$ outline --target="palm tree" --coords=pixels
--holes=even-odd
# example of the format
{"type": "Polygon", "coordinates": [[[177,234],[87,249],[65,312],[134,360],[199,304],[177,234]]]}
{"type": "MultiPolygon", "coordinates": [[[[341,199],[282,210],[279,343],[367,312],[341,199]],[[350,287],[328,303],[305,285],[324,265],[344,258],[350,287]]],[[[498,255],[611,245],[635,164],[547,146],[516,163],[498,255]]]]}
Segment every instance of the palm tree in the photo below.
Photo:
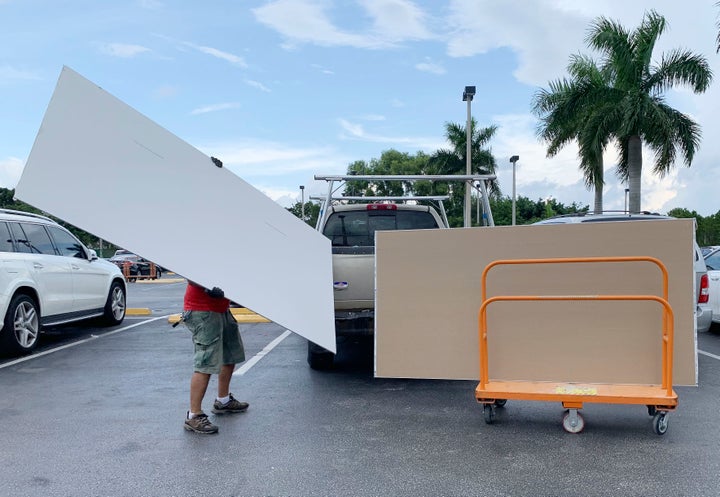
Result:
{"type": "Polygon", "coordinates": [[[655,154],[654,173],[662,177],[673,168],[678,147],[688,168],[700,143],[700,127],[688,116],[667,105],[663,96],[664,91],[678,84],[687,85],[696,93],[704,93],[713,78],[706,58],[686,50],[673,50],[662,55],[658,65],[650,65],[655,42],[667,27],[664,17],[653,11],[646,13],[640,26],[630,33],[617,22],[600,17],[593,22],[587,39],[588,45],[602,53],[602,70],[612,76],[612,86],[589,92],[583,99],[587,104],[601,108],[590,116],[602,125],[603,132],[617,136],[621,153],[618,169],[620,176],[627,181],[629,189],[629,208],[632,213],[640,211],[641,203],[642,145],[646,144],[655,154]]]}
{"type": "MultiPolygon", "coordinates": [[[[437,150],[430,158],[429,162],[430,174],[442,174],[446,175],[466,173],[467,137],[466,127],[455,123],[445,123],[445,135],[452,148],[437,150]]],[[[494,174],[496,169],[496,162],[487,145],[497,130],[497,126],[493,125],[485,128],[478,128],[476,120],[471,118],[471,174],[494,174]]],[[[491,184],[491,190],[499,192],[499,185],[495,179],[491,184]]]]}
{"type": "MultiPolygon", "coordinates": [[[[466,158],[467,154],[467,127],[459,124],[447,122],[445,126],[445,136],[451,148],[437,150],[430,158],[427,165],[427,174],[454,175],[465,175],[467,170],[466,158]]],[[[471,136],[471,174],[495,174],[496,168],[496,161],[487,145],[497,130],[497,126],[493,125],[488,127],[480,128],[473,117],[470,122],[471,136]]],[[[451,198],[448,207],[448,217],[452,225],[462,224],[465,183],[449,183],[447,184],[434,184],[421,193],[437,195],[450,194],[451,198]]],[[[492,180],[489,185],[489,194],[497,198],[501,195],[498,180],[492,180]]],[[[424,185],[416,185],[422,189],[424,185]]]]}
{"type": "Polygon", "coordinates": [[[541,118],[537,133],[548,145],[547,157],[553,157],[569,142],[577,140],[579,145],[580,167],[583,173],[585,185],[588,189],[594,189],[594,212],[603,212],[604,169],[603,152],[610,139],[610,131],[603,128],[601,107],[604,103],[595,101],[587,96],[607,88],[611,77],[608,71],[599,69],[593,60],[589,57],[577,55],[572,57],[568,69],[571,79],[566,78],[550,82],[547,90],[543,89],[538,91],[533,98],[533,112],[541,118]]]}

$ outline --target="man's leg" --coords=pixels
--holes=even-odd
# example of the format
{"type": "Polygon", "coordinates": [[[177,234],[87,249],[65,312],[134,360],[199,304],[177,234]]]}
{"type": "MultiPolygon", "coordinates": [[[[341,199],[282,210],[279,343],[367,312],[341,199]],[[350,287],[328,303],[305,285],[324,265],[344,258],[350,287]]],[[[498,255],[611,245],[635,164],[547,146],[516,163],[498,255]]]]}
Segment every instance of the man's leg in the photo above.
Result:
{"type": "Polygon", "coordinates": [[[218,396],[214,403],[212,412],[216,414],[232,413],[245,412],[250,405],[246,402],[241,402],[234,398],[230,392],[229,386],[235,368],[235,364],[224,364],[218,376],[218,396]]]}
{"type": "MultiPolygon", "coordinates": [[[[229,387],[235,367],[235,364],[224,364],[218,376],[218,398],[222,398],[227,397],[230,393],[229,387]]],[[[206,385],[207,388],[207,382],[206,385]]]]}
{"type": "Polygon", "coordinates": [[[202,412],[202,401],[205,395],[211,375],[206,373],[194,372],[191,378],[190,387],[190,412],[196,414],[202,412]]]}

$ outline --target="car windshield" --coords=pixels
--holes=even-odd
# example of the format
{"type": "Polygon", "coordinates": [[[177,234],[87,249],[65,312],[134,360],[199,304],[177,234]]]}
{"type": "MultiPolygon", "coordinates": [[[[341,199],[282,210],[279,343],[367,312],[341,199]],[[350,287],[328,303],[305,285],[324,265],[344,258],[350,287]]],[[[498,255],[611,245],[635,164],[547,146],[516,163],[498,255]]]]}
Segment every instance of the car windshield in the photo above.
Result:
{"type": "Polygon", "coordinates": [[[386,230],[431,229],[439,227],[434,217],[428,211],[400,210],[364,210],[360,211],[342,211],[331,214],[322,233],[331,240],[333,247],[373,247],[375,242],[375,232],[386,230]]]}

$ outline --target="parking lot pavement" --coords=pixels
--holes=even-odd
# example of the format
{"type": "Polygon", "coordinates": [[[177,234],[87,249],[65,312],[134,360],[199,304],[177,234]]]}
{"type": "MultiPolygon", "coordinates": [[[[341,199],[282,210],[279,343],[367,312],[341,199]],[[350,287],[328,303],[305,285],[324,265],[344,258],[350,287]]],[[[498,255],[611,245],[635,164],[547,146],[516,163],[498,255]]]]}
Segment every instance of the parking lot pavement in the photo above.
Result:
{"type": "MultiPolygon", "coordinates": [[[[200,435],[184,431],[182,423],[187,404],[192,348],[187,331],[157,316],[129,320],[111,333],[35,358],[0,367],[0,419],[4,420],[0,436],[0,494],[16,496],[339,496],[658,496],[718,496],[720,430],[716,427],[720,382],[720,335],[701,334],[699,364],[699,387],[677,387],[681,405],[670,417],[669,431],[663,437],[654,434],[644,406],[585,405],[586,431],[574,436],[561,430],[562,406],[550,403],[508,402],[494,425],[486,425],[473,395],[476,382],[373,378],[371,343],[351,355],[341,348],[336,371],[312,372],[305,363],[306,341],[273,324],[241,325],[242,335],[252,367],[233,377],[232,392],[252,405],[247,414],[210,417],[220,428],[219,435],[200,435]]],[[[209,412],[214,378],[204,405],[209,412]]],[[[159,296],[151,308],[170,303],[159,296]]]]}

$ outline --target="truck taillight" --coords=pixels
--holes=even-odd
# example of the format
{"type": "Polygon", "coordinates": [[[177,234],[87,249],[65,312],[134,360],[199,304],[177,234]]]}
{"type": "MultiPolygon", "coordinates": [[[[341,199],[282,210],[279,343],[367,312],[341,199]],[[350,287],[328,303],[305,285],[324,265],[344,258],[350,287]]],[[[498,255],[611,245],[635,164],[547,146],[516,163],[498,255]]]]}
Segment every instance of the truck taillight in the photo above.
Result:
{"type": "Polygon", "coordinates": [[[700,290],[700,294],[698,299],[698,303],[708,303],[709,299],[709,282],[708,275],[702,275],[701,280],[700,290]]]}
{"type": "Polygon", "coordinates": [[[395,204],[368,204],[367,206],[367,210],[397,210],[397,205],[395,204]]]}

